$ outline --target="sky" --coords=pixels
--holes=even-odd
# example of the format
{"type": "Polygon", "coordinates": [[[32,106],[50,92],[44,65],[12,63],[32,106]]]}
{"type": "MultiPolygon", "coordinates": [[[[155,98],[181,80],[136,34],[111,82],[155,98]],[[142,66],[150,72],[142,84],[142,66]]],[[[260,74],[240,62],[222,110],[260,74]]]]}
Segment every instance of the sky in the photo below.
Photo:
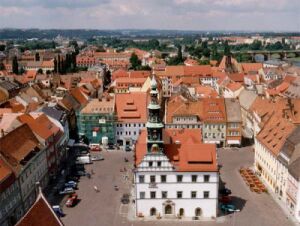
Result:
{"type": "Polygon", "coordinates": [[[187,30],[233,30],[256,31],[300,31],[300,0],[0,0],[0,28],[44,28],[75,29],[79,28],[90,29],[164,29],[187,30]]]}

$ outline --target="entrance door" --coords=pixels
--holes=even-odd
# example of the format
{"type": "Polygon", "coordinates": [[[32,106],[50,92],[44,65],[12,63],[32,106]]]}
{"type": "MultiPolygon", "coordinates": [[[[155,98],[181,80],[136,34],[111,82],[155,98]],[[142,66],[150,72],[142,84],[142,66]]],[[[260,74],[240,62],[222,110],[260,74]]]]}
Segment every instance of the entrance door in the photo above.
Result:
{"type": "Polygon", "coordinates": [[[199,217],[200,215],[201,217],[201,211],[202,213],[201,208],[196,208],[195,211],[195,216],[199,217]]]}
{"type": "Polygon", "coordinates": [[[155,216],[156,214],[156,208],[151,208],[150,211],[150,216],[155,216]]]}
{"type": "Polygon", "coordinates": [[[184,216],[184,210],[185,209],[181,208],[179,210],[179,216],[184,216]]]}
{"type": "Polygon", "coordinates": [[[166,205],[165,208],[165,214],[172,214],[172,206],[170,205],[166,205]]]}

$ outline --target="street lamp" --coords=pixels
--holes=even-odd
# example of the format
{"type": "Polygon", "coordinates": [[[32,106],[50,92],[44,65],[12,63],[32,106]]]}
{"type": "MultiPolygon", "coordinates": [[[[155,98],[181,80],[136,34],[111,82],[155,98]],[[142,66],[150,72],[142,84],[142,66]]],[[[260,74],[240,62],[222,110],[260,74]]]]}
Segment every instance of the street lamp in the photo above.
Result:
{"type": "Polygon", "coordinates": [[[233,212],[233,226],[235,226],[235,214],[236,212],[240,212],[240,209],[229,209],[229,211],[233,212]]]}

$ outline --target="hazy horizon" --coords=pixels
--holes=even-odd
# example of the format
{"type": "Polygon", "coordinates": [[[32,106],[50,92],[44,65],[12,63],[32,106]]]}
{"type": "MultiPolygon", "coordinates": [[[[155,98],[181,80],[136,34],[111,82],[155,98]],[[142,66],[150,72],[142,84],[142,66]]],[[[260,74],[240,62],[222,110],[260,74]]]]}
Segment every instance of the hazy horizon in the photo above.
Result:
{"type": "Polygon", "coordinates": [[[0,0],[0,28],[13,28],[28,29],[32,28],[41,29],[86,29],[109,30],[130,30],[134,29],[143,30],[147,29],[162,30],[205,31],[220,31],[279,32],[295,32],[300,31],[300,1],[298,0],[192,0],[129,0],[125,1],[117,0],[0,0]]]}

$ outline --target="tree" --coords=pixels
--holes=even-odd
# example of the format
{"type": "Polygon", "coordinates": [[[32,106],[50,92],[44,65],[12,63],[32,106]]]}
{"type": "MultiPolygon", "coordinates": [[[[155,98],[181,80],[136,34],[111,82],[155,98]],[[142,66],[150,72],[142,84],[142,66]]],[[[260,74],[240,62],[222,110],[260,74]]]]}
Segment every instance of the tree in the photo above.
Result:
{"type": "Polygon", "coordinates": [[[54,73],[57,73],[58,71],[58,63],[56,57],[54,59],[54,73]]]}
{"type": "Polygon", "coordinates": [[[130,58],[131,67],[135,70],[139,68],[141,66],[141,62],[138,58],[138,56],[134,53],[133,52],[130,58]]]}
{"type": "Polygon", "coordinates": [[[182,63],[183,62],[182,49],[181,45],[179,45],[178,48],[177,59],[179,63],[182,63]]]}
{"type": "Polygon", "coordinates": [[[261,50],[262,48],[262,42],[258,40],[254,40],[252,44],[250,45],[250,49],[253,50],[261,50]]]}
{"type": "Polygon", "coordinates": [[[108,70],[107,70],[104,75],[104,85],[103,83],[104,87],[107,87],[111,82],[111,72],[108,70]]]}
{"type": "Polygon", "coordinates": [[[0,47],[0,51],[5,51],[5,45],[2,45],[1,43],[0,47]]]}
{"type": "Polygon", "coordinates": [[[43,71],[40,67],[37,71],[38,74],[43,74],[43,71]]]}
{"type": "Polygon", "coordinates": [[[39,52],[36,52],[35,55],[35,61],[40,61],[40,57],[39,52]]]}
{"type": "Polygon", "coordinates": [[[220,58],[220,56],[218,52],[217,45],[216,43],[213,43],[211,53],[211,59],[214,60],[219,60],[220,58]]]}
{"type": "Polygon", "coordinates": [[[19,73],[18,66],[18,61],[16,56],[14,56],[12,63],[12,70],[14,74],[18,74],[19,73]]]}
{"type": "Polygon", "coordinates": [[[75,50],[76,55],[80,54],[79,53],[79,48],[78,44],[76,40],[73,40],[69,42],[69,46],[73,46],[75,50]]]}
{"type": "Polygon", "coordinates": [[[226,56],[230,56],[231,54],[230,47],[227,40],[226,42],[225,40],[224,47],[224,55],[226,56]]]}
{"type": "Polygon", "coordinates": [[[158,49],[160,44],[158,40],[156,39],[152,39],[148,41],[149,50],[150,49],[158,49]]]}

